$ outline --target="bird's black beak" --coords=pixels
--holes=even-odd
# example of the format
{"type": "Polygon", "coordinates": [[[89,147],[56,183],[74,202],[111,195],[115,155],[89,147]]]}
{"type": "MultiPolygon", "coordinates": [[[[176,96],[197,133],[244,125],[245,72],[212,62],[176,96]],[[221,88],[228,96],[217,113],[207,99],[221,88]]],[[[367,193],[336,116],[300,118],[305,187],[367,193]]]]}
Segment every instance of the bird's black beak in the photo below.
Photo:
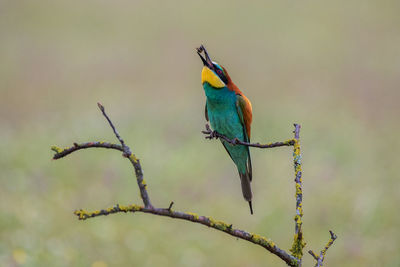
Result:
{"type": "Polygon", "coordinates": [[[196,48],[197,53],[200,57],[204,65],[212,70],[214,69],[214,68],[213,64],[207,52],[207,51],[203,45],[202,45],[198,48],[196,48]],[[205,58],[204,58],[201,53],[204,52],[205,58]]]}

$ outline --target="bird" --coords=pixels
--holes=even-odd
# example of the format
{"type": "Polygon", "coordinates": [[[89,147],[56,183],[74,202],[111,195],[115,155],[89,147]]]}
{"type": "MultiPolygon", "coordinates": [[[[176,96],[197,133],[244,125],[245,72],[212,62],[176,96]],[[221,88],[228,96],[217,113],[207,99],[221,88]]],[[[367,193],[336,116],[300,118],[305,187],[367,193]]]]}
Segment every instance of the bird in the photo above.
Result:
{"type": "MultiPolygon", "coordinates": [[[[250,142],[251,127],[252,119],[252,106],[249,100],[239,89],[233,82],[226,69],[221,65],[216,62],[211,60],[207,51],[203,45],[195,49],[202,60],[203,66],[201,73],[201,81],[206,96],[205,113],[206,120],[210,122],[212,129],[232,140],[237,139],[244,142],[250,142]],[[204,58],[202,54],[204,51],[204,58]]],[[[242,193],[244,198],[248,203],[250,208],[250,213],[253,215],[251,182],[252,180],[252,167],[249,147],[242,145],[234,145],[222,139],[220,139],[225,149],[237,168],[240,177],[242,193]]]]}

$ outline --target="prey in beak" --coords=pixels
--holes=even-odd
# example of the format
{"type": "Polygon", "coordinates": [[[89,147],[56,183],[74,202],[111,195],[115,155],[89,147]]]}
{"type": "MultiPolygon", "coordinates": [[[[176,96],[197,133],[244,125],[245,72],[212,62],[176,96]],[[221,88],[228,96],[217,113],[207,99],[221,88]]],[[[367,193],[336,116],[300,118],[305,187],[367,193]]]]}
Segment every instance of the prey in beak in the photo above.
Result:
{"type": "Polygon", "coordinates": [[[197,53],[201,59],[203,63],[204,66],[202,72],[202,83],[206,82],[213,86],[215,88],[221,88],[225,87],[228,82],[224,69],[217,63],[212,61],[207,51],[203,45],[202,45],[198,48],[196,48],[197,53]],[[202,53],[204,53],[204,57],[203,55],[202,53]]]}
{"type": "Polygon", "coordinates": [[[213,62],[212,61],[209,56],[207,51],[203,45],[202,45],[198,48],[196,48],[197,53],[200,57],[204,65],[205,66],[212,70],[214,70],[213,62]],[[202,52],[204,52],[204,57],[202,56],[202,52]]]}

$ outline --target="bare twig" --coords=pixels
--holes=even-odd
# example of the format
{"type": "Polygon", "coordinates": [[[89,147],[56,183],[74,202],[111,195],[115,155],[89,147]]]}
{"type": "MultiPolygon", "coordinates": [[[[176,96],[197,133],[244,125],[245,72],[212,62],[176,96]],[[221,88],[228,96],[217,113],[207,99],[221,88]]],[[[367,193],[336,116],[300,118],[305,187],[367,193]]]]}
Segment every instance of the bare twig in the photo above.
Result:
{"type": "Polygon", "coordinates": [[[98,106],[101,111],[103,115],[107,120],[114,133],[116,137],[120,142],[122,146],[124,154],[123,155],[130,160],[135,170],[135,174],[137,179],[137,183],[141,194],[141,197],[146,208],[152,208],[152,205],[150,201],[150,198],[147,192],[147,185],[143,177],[143,174],[139,159],[131,152],[130,148],[126,145],[125,144],[123,140],[118,133],[112,122],[106,113],[105,110],[104,106],[103,106],[99,103],[98,102],[98,106]]]}
{"type": "Polygon", "coordinates": [[[66,156],[76,151],[81,149],[94,148],[104,148],[118,150],[123,152],[123,156],[129,159],[133,166],[135,171],[137,182],[144,205],[148,208],[153,208],[147,191],[147,185],[143,177],[143,174],[139,159],[132,153],[129,147],[125,144],[123,139],[121,138],[111,120],[106,113],[104,107],[98,102],[98,106],[101,111],[103,115],[107,120],[115,135],[121,144],[121,145],[114,144],[106,142],[89,142],[80,144],[74,143],[72,147],[60,148],[56,146],[52,146],[51,149],[57,153],[53,157],[53,159],[58,159],[66,156]]]}
{"type": "Polygon", "coordinates": [[[129,147],[125,145],[125,143],[123,139],[120,136],[112,122],[106,113],[105,110],[104,106],[100,103],[98,102],[97,104],[103,115],[105,117],[113,131],[117,139],[118,139],[127,155],[128,155],[131,153],[129,147]]]}
{"type": "Polygon", "coordinates": [[[242,141],[238,139],[230,139],[223,135],[215,131],[212,131],[209,125],[207,124],[205,125],[206,129],[207,130],[200,131],[207,136],[204,137],[207,139],[217,139],[219,138],[224,140],[231,144],[236,145],[242,145],[251,147],[262,148],[262,149],[266,148],[270,148],[286,146],[293,146],[294,144],[294,139],[286,140],[288,141],[269,143],[265,144],[255,143],[250,143],[242,141]]]}
{"type": "Polygon", "coordinates": [[[173,201],[172,201],[167,209],[169,211],[171,211],[172,207],[174,203],[173,201]]]}
{"type": "Polygon", "coordinates": [[[76,151],[81,149],[94,148],[100,148],[113,149],[118,150],[123,152],[124,151],[121,145],[114,144],[106,142],[86,142],[88,143],[83,143],[79,144],[74,142],[73,146],[64,148],[60,148],[56,146],[52,146],[51,149],[56,153],[53,157],[54,160],[62,158],[76,151]]]}
{"type": "Polygon", "coordinates": [[[319,260],[319,256],[318,256],[311,250],[308,251],[311,256],[314,256],[312,257],[318,261],[319,260]]]}
{"type": "Polygon", "coordinates": [[[323,250],[321,251],[319,256],[318,256],[311,250],[308,251],[310,255],[312,255],[317,262],[315,266],[316,267],[318,267],[323,266],[323,262],[327,251],[329,248],[334,242],[337,238],[337,237],[331,230],[329,231],[330,235],[330,239],[326,245],[325,246],[323,250]]]}

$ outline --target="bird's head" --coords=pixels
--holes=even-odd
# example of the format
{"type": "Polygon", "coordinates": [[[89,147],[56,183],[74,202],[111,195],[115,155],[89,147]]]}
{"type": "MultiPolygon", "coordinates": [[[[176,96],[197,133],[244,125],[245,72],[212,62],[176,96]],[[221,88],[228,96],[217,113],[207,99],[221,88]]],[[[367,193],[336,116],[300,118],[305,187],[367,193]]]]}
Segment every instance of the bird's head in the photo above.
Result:
{"type": "Polygon", "coordinates": [[[217,88],[222,88],[226,87],[228,83],[229,77],[225,69],[217,63],[211,60],[207,51],[203,45],[202,45],[198,48],[196,48],[197,52],[201,59],[203,63],[204,67],[203,67],[201,76],[202,80],[202,84],[207,83],[211,85],[213,87],[219,89],[217,88]],[[202,53],[204,52],[204,58],[202,54],[202,53]]]}

